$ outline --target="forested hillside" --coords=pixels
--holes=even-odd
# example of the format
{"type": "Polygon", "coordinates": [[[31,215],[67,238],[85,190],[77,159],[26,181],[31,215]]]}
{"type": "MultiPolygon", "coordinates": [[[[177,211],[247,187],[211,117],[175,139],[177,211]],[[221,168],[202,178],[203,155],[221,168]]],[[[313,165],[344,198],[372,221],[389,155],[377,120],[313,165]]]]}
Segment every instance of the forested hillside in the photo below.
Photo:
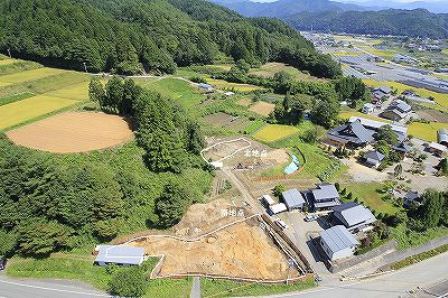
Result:
{"type": "Polygon", "coordinates": [[[174,73],[177,66],[212,63],[218,56],[226,55],[238,60],[242,59],[251,64],[263,63],[267,61],[289,61],[299,55],[307,62],[297,66],[307,70],[318,76],[334,76],[340,73],[337,66],[328,59],[321,59],[310,43],[282,22],[267,20],[262,21],[246,19],[235,13],[204,0],[129,0],[125,1],[113,0],[0,0],[0,50],[5,53],[9,48],[14,56],[38,61],[46,64],[83,70],[85,63],[88,70],[94,72],[105,71],[123,74],[136,74],[144,71],[151,72],[174,73]]]}
{"type": "Polygon", "coordinates": [[[287,22],[299,30],[311,30],[328,31],[361,34],[398,35],[403,36],[424,37],[437,38],[448,38],[448,14],[435,14],[423,9],[411,10],[400,10],[390,9],[381,11],[370,11],[366,12],[354,11],[338,12],[332,11],[312,13],[308,12],[304,12],[287,18],[287,22]]]}

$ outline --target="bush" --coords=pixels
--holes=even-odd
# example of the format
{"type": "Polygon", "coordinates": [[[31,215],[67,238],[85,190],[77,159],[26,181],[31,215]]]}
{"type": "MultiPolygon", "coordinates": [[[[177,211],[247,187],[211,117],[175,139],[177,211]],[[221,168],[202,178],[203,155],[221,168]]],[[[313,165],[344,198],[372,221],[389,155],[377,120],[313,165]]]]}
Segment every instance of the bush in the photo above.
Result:
{"type": "Polygon", "coordinates": [[[114,273],[113,274],[110,284],[110,294],[123,297],[140,297],[144,295],[146,290],[146,284],[142,268],[134,267],[130,268],[122,269],[114,273]]]}

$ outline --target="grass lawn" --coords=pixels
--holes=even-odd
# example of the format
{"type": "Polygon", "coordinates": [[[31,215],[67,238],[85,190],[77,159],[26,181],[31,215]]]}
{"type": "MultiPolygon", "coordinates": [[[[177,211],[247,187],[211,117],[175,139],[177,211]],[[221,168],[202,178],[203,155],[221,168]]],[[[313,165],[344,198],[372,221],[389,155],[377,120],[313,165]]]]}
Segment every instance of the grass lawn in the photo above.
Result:
{"type": "Polygon", "coordinates": [[[13,59],[2,59],[4,60],[0,60],[0,66],[5,65],[7,65],[12,64],[17,62],[19,60],[13,59]]]}
{"type": "Polygon", "coordinates": [[[32,97],[6,105],[0,106],[0,115],[2,115],[0,119],[0,130],[6,129],[31,120],[52,112],[71,106],[79,102],[79,101],[57,97],[42,95],[32,97]]]}
{"type": "Polygon", "coordinates": [[[286,125],[268,124],[254,134],[254,138],[261,141],[270,143],[271,142],[277,141],[288,137],[298,132],[298,128],[291,126],[286,125]]]}
{"type": "MultiPolygon", "coordinates": [[[[190,295],[192,284],[192,279],[175,279],[171,280],[167,279],[159,280],[150,280],[148,283],[148,287],[146,292],[143,298],[166,297],[186,298],[190,297],[190,295]]],[[[201,279],[201,287],[203,281],[201,279]]]]}
{"type": "Polygon", "coordinates": [[[227,82],[227,81],[208,78],[206,78],[207,83],[212,85],[214,86],[218,89],[241,92],[250,92],[258,90],[264,90],[264,88],[262,87],[257,86],[249,84],[243,84],[227,82]]]}
{"type": "Polygon", "coordinates": [[[340,119],[347,120],[351,117],[360,117],[372,120],[388,123],[391,123],[391,121],[386,119],[381,118],[373,115],[367,114],[362,113],[357,111],[342,111],[341,113],[340,111],[339,117],[340,119]]]}
{"type": "Polygon", "coordinates": [[[221,280],[202,280],[201,283],[202,296],[205,298],[210,297],[229,297],[258,296],[262,296],[278,294],[309,289],[315,287],[315,283],[313,277],[308,277],[302,281],[289,285],[284,284],[268,285],[253,283],[236,282],[221,280]]]}
{"type": "Polygon", "coordinates": [[[381,194],[376,191],[381,187],[381,183],[355,183],[357,184],[340,185],[347,188],[347,193],[352,192],[353,194],[353,198],[358,198],[360,202],[364,203],[368,207],[376,211],[376,213],[390,214],[394,214],[401,210],[397,207],[396,207],[390,203],[383,200],[381,194]]]}
{"type": "Polygon", "coordinates": [[[106,290],[111,277],[106,271],[105,267],[93,266],[93,258],[88,255],[79,256],[72,254],[56,254],[50,258],[42,259],[38,260],[15,257],[10,260],[7,269],[7,274],[12,277],[19,278],[36,278],[49,279],[54,278],[58,279],[77,280],[83,281],[88,283],[99,289],[106,290]]]}
{"type": "Polygon", "coordinates": [[[259,119],[255,120],[250,122],[245,128],[244,130],[246,134],[250,134],[249,135],[254,133],[260,129],[265,125],[265,122],[263,120],[259,119]]]}
{"type": "Polygon", "coordinates": [[[444,123],[434,122],[426,123],[414,122],[409,125],[408,129],[408,133],[413,136],[420,139],[430,142],[437,142],[437,131],[442,128],[448,129],[448,123],[444,123]]]}
{"type": "Polygon", "coordinates": [[[205,96],[199,92],[196,88],[189,83],[183,80],[174,78],[164,78],[164,79],[153,81],[143,85],[143,88],[149,89],[157,92],[163,95],[179,101],[182,105],[188,109],[190,109],[197,105],[203,100],[205,96]]]}
{"type": "Polygon", "coordinates": [[[66,71],[61,69],[47,68],[38,68],[40,69],[35,69],[16,73],[2,76],[0,76],[0,82],[14,84],[35,80],[42,78],[51,76],[63,73],[68,71],[66,71]]]}

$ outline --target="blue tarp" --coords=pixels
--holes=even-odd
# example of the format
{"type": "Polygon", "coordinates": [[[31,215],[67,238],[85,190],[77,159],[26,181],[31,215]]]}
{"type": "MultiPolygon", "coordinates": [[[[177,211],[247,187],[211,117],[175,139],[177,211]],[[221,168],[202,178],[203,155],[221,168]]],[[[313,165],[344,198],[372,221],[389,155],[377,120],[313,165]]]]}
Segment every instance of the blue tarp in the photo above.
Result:
{"type": "Polygon", "coordinates": [[[293,174],[295,172],[300,168],[300,162],[296,156],[295,155],[291,155],[292,161],[284,170],[284,173],[287,175],[293,174]]]}

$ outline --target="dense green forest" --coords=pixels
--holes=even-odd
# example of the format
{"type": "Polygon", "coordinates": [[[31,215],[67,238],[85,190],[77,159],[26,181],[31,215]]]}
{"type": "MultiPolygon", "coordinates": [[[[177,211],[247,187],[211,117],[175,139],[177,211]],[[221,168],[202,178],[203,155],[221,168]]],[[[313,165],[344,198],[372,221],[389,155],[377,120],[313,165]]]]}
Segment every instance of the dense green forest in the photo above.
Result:
{"type": "Polygon", "coordinates": [[[88,70],[93,72],[106,71],[122,74],[136,74],[144,71],[151,72],[174,73],[177,66],[213,63],[217,57],[228,56],[238,60],[242,59],[251,64],[263,63],[271,60],[290,63],[300,57],[300,63],[293,64],[319,76],[335,76],[341,73],[336,64],[329,59],[324,59],[314,50],[313,46],[296,32],[280,21],[265,19],[247,19],[229,10],[203,0],[129,0],[125,1],[113,0],[24,0],[20,1],[0,0],[0,51],[5,52],[9,49],[14,56],[34,60],[51,65],[83,70],[85,63],[88,70]]]}
{"type": "Polygon", "coordinates": [[[82,154],[56,155],[18,147],[9,142],[6,136],[0,136],[0,238],[0,255],[18,252],[24,255],[45,256],[53,252],[100,241],[107,241],[122,233],[128,233],[152,227],[166,228],[178,223],[188,206],[203,199],[211,180],[211,171],[198,155],[205,143],[199,127],[178,104],[171,100],[137,87],[132,80],[125,80],[115,77],[104,86],[96,79],[90,85],[90,96],[100,104],[102,109],[112,113],[127,115],[136,130],[136,141],[121,148],[82,154]]]}
{"type": "Polygon", "coordinates": [[[448,14],[435,14],[423,9],[409,10],[404,10],[390,9],[379,11],[354,11],[338,12],[334,11],[318,12],[314,13],[306,12],[287,17],[287,22],[299,30],[314,30],[334,32],[340,32],[360,34],[369,34],[388,35],[437,38],[448,38],[448,14]]]}

